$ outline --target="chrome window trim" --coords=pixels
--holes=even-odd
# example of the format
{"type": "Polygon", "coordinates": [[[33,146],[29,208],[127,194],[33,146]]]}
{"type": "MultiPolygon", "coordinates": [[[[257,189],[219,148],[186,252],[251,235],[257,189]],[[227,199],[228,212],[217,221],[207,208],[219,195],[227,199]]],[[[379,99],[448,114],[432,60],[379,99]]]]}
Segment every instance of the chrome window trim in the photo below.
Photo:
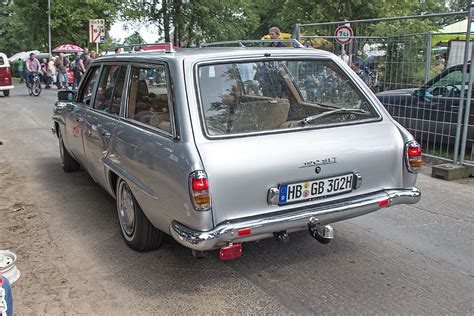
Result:
{"type": "Polygon", "coordinates": [[[86,88],[85,84],[80,85],[79,89],[77,93],[76,100],[75,102],[80,104],[84,106],[89,109],[93,108],[92,107],[91,104],[93,105],[95,101],[97,87],[101,77],[102,73],[103,66],[100,64],[96,65],[91,65],[86,73],[86,77],[84,78],[84,82],[85,82],[92,76],[90,71],[88,70],[94,67],[98,67],[99,76],[99,80],[95,83],[93,88],[92,91],[92,96],[90,104],[88,105],[81,101],[79,101],[80,97],[84,95],[83,94],[86,88]]]}
{"type": "Polygon", "coordinates": [[[131,125],[145,129],[150,130],[150,132],[156,132],[162,136],[163,136],[170,139],[176,139],[172,134],[166,131],[138,121],[124,117],[120,119],[120,121],[128,124],[131,125]]]}
{"type": "Polygon", "coordinates": [[[126,96],[123,116],[120,117],[125,121],[135,125],[159,132],[165,136],[169,136],[174,139],[179,140],[180,138],[177,128],[177,124],[175,103],[175,99],[173,91],[173,78],[171,74],[169,65],[164,61],[160,60],[155,62],[131,62],[127,63],[129,67],[128,71],[127,84],[126,83],[127,91],[126,96]],[[171,133],[153,126],[140,122],[128,117],[129,101],[129,92],[132,78],[131,73],[133,67],[144,68],[155,68],[158,66],[162,66],[165,68],[166,74],[168,78],[168,107],[170,115],[170,119],[171,133]]]}
{"type": "Polygon", "coordinates": [[[350,73],[343,72],[357,90],[358,93],[361,94],[372,108],[377,116],[373,118],[351,122],[336,123],[316,125],[310,125],[306,127],[289,128],[255,132],[220,135],[209,135],[205,119],[199,84],[199,67],[209,65],[230,64],[234,62],[238,63],[249,62],[254,62],[282,60],[296,60],[325,61],[334,65],[339,71],[342,67],[331,58],[327,57],[316,57],[312,58],[308,56],[295,55],[275,56],[265,57],[265,58],[254,56],[239,57],[226,59],[217,59],[201,61],[197,61],[192,64],[194,84],[200,120],[201,130],[205,138],[210,140],[236,138],[292,132],[329,128],[343,126],[356,125],[379,122],[384,119],[380,112],[377,105],[373,102],[371,97],[367,93],[354,79],[350,73]]]}
{"type": "MultiPolygon", "coordinates": [[[[128,76],[129,68],[128,64],[124,63],[112,63],[108,64],[102,64],[101,71],[100,75],[95,87],[94,96],[94,100],[93,105],[88,108],[91,110],[95,110],[95,112],[100,112],[104,113],[109,114],[114,117],[121,117],[122,108],[124,105],[123,98],[124,100],[123,95],[128,89],[126,85],[128,76]],[[120,101],[120,105],[119,112],[117,115],[111,114],[95,108],[95,98],[97,94],[98,85],[100,84],[103,75],[104,75],[106,66],[107,67],[111,67],[112,66],[120,66],[120,68],[124,66],[125,66],[126,71],[125,73],[124,84],[122,92],[122,96],[120,101]]],[[[115,84],[111,95],[114,96],[116,90],[116,86],[115,84]]],[[[120,73],[121,69],[119,69],[120,73]]]]}

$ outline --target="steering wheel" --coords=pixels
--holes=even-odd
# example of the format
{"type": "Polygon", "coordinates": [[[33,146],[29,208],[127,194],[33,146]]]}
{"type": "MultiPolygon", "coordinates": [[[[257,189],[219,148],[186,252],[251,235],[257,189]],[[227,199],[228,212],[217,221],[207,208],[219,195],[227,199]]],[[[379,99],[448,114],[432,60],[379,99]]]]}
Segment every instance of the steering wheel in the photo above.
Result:
{"type": "Polygon", "coordinates": [[[461,94],[461,90],[455,85],[453,84],[448,84],[444,86],[444,88],[446,91],[446,96],[454,96],[456,92],[460,95],[461,94]]]}

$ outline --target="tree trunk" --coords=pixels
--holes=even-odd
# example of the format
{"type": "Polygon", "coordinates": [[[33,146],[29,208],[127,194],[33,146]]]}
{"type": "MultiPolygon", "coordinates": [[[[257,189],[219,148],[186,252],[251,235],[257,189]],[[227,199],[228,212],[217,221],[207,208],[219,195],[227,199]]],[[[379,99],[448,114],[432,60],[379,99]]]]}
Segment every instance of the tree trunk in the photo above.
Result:
{"type": "Polygon", "coordinates": [[[170,18],[168,8],[168,0],[163,0],[162,2],[163,22],[163,27],[165,38],[165,42],[170,42],[170,18]]]}

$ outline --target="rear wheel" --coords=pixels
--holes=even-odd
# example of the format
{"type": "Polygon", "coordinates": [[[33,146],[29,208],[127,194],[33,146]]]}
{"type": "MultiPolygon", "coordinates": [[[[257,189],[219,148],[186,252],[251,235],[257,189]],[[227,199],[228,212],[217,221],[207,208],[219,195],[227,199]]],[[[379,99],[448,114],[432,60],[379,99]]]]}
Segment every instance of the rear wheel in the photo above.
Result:
{"type": "Polygon", "coordinates": [[[80,164],[69,154],[64,145],[63,141],[62,134],[58,131],[59,146],[62,163],[63,170],[66,172],[71,172],[78,171],[80,168],[80,164]]]}
{"type": "Polygon", "coordinates": [[[3,94],[6,98],[7,97],[10,95],[10,90],[3,90],[3,94]]]}
{"type": "Polygon", "coordinates": [[[130,189],[127,183],[124,180],[120,179],[117,183],[116,198],[117,208],[120,226],[123,238],[129,247],[137,251],[142,252],[156,249],[161,245],[163,237],[163,233],[152,225],[143,212],[130,189]]]}

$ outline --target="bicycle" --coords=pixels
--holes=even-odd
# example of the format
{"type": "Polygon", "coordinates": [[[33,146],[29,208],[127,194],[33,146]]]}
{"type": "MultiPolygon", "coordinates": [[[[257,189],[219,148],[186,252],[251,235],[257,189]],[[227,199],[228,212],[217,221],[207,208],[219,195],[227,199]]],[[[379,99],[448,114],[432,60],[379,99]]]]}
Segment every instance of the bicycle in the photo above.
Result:
{"type": "Polygon", "coordinates": [[[40,95],[42,89],[40,79],[38,73],[34,72],[33,72],[30,77],[27,81],[27,86],[30,97],[32,95],[36,97],[40,95]]]}

